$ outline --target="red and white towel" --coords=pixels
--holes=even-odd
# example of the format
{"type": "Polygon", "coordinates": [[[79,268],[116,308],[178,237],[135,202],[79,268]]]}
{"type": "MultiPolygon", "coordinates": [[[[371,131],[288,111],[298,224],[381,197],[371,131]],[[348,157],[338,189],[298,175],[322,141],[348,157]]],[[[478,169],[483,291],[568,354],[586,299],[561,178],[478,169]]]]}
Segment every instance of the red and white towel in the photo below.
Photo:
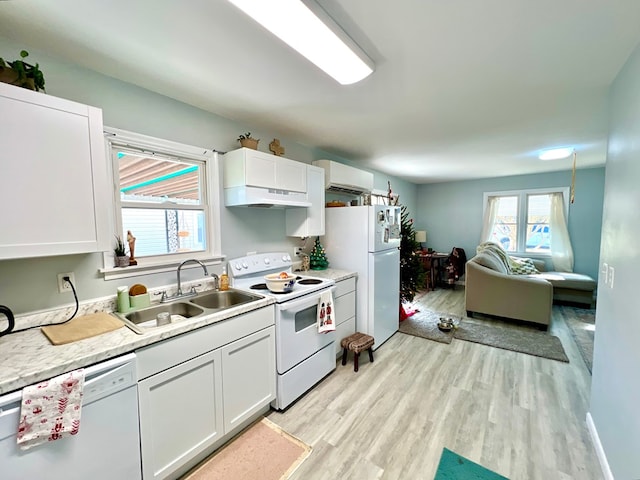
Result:
{"type": "Polygon", "coordinates": [[[318,333],[326,333],[330,331],[335,331],[336,328],[335,323],[335,313],[332,295],[331,290],[323,292],[320,297],[317,310],[317,317],[318,333]]]}
{"type": "Polygon", "coordinates": [[[23,451],[40,444],[61,439],[66,436],[77,434],[80,426],[84,381],[84,369],[78,369],[28,387],[23,388],[20,420],[17,436],[17,444],[23,451]]]}

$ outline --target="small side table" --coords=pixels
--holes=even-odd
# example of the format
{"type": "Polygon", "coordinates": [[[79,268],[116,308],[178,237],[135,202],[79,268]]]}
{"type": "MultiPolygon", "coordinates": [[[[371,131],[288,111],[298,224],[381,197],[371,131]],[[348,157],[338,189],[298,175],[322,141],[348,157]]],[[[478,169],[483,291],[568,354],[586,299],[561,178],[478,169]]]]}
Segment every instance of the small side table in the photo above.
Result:
{"type": "Polygon", "coordinates": [[[427,274],[427,278],[425,284],[427,291],[435,289],[441,283],[441,275],[443,268],[443,266],[449,258],[449,254],[445,253],[431,252],[433,253],[423,253],[419,254],[420,259],[427,274]]]}

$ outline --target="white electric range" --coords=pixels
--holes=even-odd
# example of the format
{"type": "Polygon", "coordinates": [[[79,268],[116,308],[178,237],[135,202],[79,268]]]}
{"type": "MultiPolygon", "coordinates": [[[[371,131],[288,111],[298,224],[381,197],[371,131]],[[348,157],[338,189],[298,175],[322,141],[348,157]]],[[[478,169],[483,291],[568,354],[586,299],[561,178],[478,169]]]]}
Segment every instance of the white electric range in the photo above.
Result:
{"type": "Polygon", "coordinates": [[[318,333],[317,316],[318,306],[322,293],[335,288],[334,280],[304,275],[298,275],[292,291],[287,293],[275,293],[268,290],[264,278],[268,274],[284,272],[292,274],[292,260],[289,254],[280,252],[249,255],[233,259],[228,262],[228,272],[233,287],[238,289],[273,297],[276,301],[275,308],[276,363],[277,373],[277,398],[271,405],[280,411],[288,406],[328,374],[336,368],[335,332],[318,333]]]}

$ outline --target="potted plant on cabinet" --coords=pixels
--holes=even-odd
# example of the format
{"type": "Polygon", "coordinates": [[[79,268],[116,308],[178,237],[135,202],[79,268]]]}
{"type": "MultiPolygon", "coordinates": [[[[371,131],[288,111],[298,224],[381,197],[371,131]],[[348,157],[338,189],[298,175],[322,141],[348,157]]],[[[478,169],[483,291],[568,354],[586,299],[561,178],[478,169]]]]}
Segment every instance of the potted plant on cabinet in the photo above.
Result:
{"type": "Polygon", "coordinates": [[[33,65],[21,60],[25,58],[30,54],[25,50],[21,50],[20,55],[21,59],[9,62],[0,57],[0,81],[32,90],[39,91],[44,91],[45,81],[44,76],[37,63],[33,65]]]}
{"type": "Polygon", "coordinates": [[[250,148],[256,150],[257,150],[259,139],[255,139],[251,137],[251,133],[247,132],[246,134],[241,134],[238,139],[242,147],[250,148]]]}
{"type": "Polygon", "coordinates": [[[114,249],[115,263],[115,267],[124,267],[129,266],[129,258],[126,254],[125,244],[120,236],[116,236],[116,241],[114,249]]]}

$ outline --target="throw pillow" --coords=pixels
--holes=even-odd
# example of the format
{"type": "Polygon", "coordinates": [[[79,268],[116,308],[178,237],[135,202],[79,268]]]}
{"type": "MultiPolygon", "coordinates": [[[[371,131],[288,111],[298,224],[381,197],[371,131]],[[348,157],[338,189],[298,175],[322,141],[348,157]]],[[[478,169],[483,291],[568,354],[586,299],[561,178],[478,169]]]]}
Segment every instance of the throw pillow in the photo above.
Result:
{"type": "Polygon", "coordinates": [[[523,258],[511,257],[512,263],[511,272],[515,275],[522,275],[535,274],[539,273],[532,260],[528,258],[523,258]]]}

